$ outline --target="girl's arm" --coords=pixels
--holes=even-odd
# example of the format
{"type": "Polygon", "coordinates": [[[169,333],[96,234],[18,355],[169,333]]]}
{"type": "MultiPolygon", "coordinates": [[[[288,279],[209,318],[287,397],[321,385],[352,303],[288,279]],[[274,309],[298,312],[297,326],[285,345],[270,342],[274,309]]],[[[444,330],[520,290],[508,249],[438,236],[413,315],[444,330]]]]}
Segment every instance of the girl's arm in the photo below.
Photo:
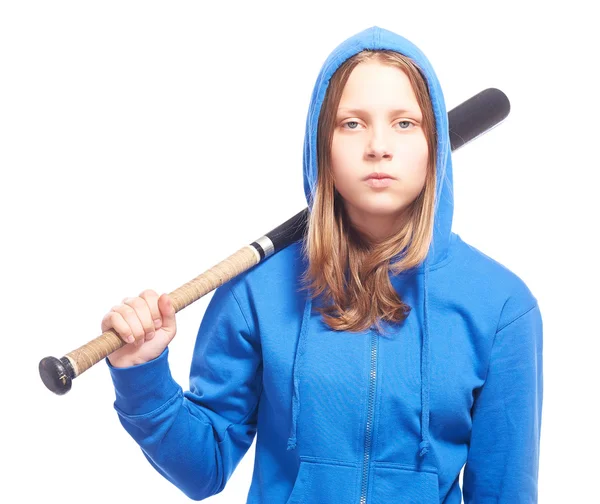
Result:
{"type": "Polygon", "coordinates": [[[229,282],[215,290],[200,325],[192,362],[190,378],[190,391],[184,392],[171,376],[168,361],[168,348],[157,358],[141,365],[123,368],[113,368],[108,362],[116,393],[115,409],[123,426],[140,446],[145,456],[158,472],[193,499],[200,500],[220,492],[251,444],[256,433],[257,409],[262,386],[262,362],[260,345],[247,304],[240,303],[240,297],[234,294],[234,286],[229,282]]]}
{"type": "Polygon", "coordinates": [[[472,411],[473,422],[470,447],[463,477],[464,504],[529,504],[538,502],[538,473],[543,384],[542,365],[542,321],[538,303],[533,299],[534,306],[530,305],[498,329],[494,339],[487,377],[483,386],[478,392],[472,411]]]}

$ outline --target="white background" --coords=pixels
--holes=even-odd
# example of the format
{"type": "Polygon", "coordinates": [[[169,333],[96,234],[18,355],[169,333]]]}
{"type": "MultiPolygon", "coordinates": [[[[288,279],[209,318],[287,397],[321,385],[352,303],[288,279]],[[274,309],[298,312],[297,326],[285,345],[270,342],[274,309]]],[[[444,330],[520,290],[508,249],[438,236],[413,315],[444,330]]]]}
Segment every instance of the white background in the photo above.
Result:
{"type": "MultiPolygon", "coordinates": [[[[598,393],[598,249],[592,243],[598,232],[598,155],[597,19],[583,2],[572,1],[551,7],[541,2],[392,2],[240,3],[102,1],[4,2],[0,8],[0,136],[1,302],[3,316],[2,461],[0,500],[7,502],[188,502],[185,496],[153,470],[119,423],[113,407],[114,393],[104,361],[77,378],[67,396],[56,396],[45,388],[38,376],[38,361],[47,355],[62,356],[100,334],[100,320],[113,305],[148,288],[168,293],[306,207],[302,185],[302,150],[307,107],[318,71],[330,51],[347,37],[374,24],[398,32],[419,45],[437,70],[449,110],[489,86],[503,90],[511,100],[511,114],[501,125],[454,153],[455,211],[453,231],[522,277],[539,300],[544,322],[544,401],[539,488],[541,503],[590,502],[597,493],[598,418],[592,415],[598,393]]],[[[175,378],[185,387],[195,335],[210,294],[178,313],[178,336],[171,345],[170,360],[175,378]]],[[[245,502],[254,462],[254,443],[221,494],[205,500],[212,503],[245,502]]]]}

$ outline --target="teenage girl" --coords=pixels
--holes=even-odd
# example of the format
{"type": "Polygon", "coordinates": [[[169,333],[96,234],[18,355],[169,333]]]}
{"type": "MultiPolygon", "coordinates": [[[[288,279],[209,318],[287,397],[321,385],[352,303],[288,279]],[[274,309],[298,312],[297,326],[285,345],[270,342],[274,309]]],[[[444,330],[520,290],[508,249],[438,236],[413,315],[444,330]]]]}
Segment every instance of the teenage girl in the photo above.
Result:
{"type": "Polygon", "coordinates": [[[542,403],[542,321],[538,302],[524,282],[508,269],[451,232],[453,211],[452,163],[447,114],[441,86],[426,56],[406,38],[375,26],[344,40],[326,60],[316,81],[308,113],[304,154],[304,188],[310,212],[306,236],[215,290],[201,322],[192,359],[189,389],[185,390],[171,378],[167,347],[176,334],[175,312],[168,296],[148,289],[112,308],[102,320],[102,332],[112,328],[128,343],[107,358],[116,393],[115,407],[122,424],[157,471],[196,501],[220,492],[257,435],[254,471],[247,502],[272,504],[449,503],[536,503],[542,403]],[[464,466],[463,489],[458,483],[464,466]]]}

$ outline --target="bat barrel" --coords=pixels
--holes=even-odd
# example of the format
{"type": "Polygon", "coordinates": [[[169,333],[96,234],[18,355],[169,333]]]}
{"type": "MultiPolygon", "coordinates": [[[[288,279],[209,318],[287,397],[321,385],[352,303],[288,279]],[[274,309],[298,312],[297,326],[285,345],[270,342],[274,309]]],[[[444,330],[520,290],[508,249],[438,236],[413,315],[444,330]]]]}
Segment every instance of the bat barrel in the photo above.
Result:
{"type": "Polygon", "coordinates": [[[450,143],[452,152],[456,150],[480,135],[487,132],[502,122],[508,115],[510,111],[510,103],[507,96],[500,90],[496,88],[487,88],[452,109],[448,114],[450,143]]]}

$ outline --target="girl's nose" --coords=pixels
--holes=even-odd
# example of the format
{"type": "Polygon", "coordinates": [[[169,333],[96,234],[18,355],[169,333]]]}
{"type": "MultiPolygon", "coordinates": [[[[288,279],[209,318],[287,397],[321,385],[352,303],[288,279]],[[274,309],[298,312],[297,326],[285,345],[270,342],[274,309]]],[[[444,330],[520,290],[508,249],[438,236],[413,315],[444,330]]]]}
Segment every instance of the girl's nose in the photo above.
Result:
{"type": "Polygon", "coordinates": [[[387,143],[385,139],[383,134],[379,133],[373,133],[368,144],[366,148],[366,154],[367,158],[372,159],[392,159],[392,154],[391,149],[388,148],[387,143]]]}
{"type": "Polygon", "coordinates": [[[392,153],[387,149],[383,146],[377,145],[370,145],[367,149],[367,157],[370,159],[392,159],[392,153]]]}

